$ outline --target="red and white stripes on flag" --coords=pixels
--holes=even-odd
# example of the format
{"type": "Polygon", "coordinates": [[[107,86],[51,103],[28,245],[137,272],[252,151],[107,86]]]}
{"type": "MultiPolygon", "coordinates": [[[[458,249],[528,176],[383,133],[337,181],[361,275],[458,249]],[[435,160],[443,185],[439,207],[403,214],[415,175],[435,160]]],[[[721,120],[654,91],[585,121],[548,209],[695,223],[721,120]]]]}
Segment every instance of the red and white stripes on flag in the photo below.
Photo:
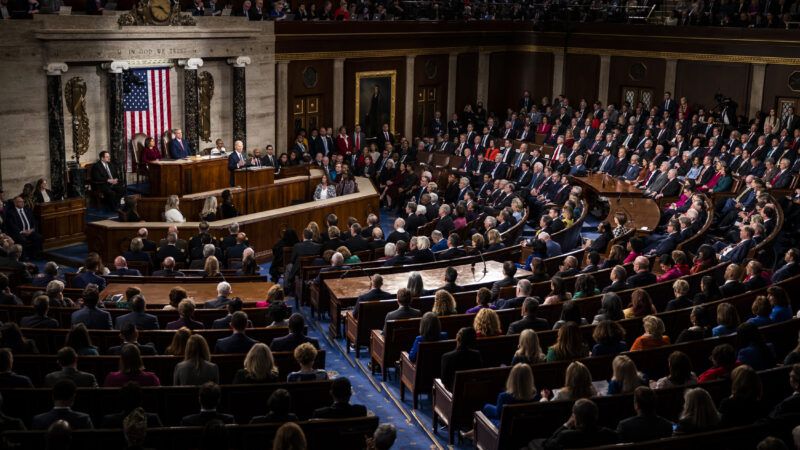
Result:
{"type": "MultiPolygon", "coordinates": [[[[171,128],[171,109],[170,68],[138,68],[131,71],[133,77],[126,77],[124,99],[123,104],[125,112],[125,129],[127,142],[131,142],[135,135],[141,133],[154,138],[159,149],[164,153],[167,149],[162,148],[161,135],[171,128]]],[[[126,151],[126,167],[128,172],[133,171],[133,157],[126,151]]]]}

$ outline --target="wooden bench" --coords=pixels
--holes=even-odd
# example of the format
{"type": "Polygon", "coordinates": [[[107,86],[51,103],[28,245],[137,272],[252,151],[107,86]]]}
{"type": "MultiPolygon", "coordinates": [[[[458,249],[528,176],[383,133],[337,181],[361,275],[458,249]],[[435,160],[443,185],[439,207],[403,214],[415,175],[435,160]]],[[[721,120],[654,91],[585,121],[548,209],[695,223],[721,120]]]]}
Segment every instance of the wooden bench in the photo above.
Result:
{"type": "MultiPolygon", "coordinates": [[[[314,420],[296,422],[305,433],[308,450],[325,450],[331,448],[331,442],[335,442],[339,448],[356,449],[364,449],[366,445],[366,438],[371,437],[378,425],[379,417],[372,415],[359,418],[314,420]]],[[[189,450],[202,448],[203,427],[173,427],[171,428],[148,428],[144,446],[158,450],[189,450]]],[[[226,425],[229,448],[240,450],[261,450],[272,447],[272,442],[282,423],[253,425],[226,425]]],[[[126,444],[122,430],[78,430],[71,433],[71,448],[90,450],[104,450],[114,448],[125,448],[126,444]]],[[[21,431],[10,433],[6,438],[19,450],[39,450],[45,448],[46,431],[21,431]]]]}
{"type": "MultiPolygon", "coordinates": [[[[46,374],[60,369],[55,355],[14,355],[14,369],[16,373],[22,374],[30,377],[34,384],[38,386],[42,385],[46,374]]],[[[80,370],[95,374],[98,381],[102,386],[106,375],[119,369],[119,356],[81,356],[78,361],[78,366],[80,370]]],[[[162,385],[168,386],[172,384],[174,367],[183,360],[183,356],[143,356],[142,360],[146,370],[155,373],[160,380],[162,385]]],[[[243,367],[245,354],[211,354],[211,361],[219,366],[220,383],[231,383],[237,371],[243,367]]],[[[295,360],[292,352],[273,352],[275,363],[279,371],[279,379],[285,379],[290,372],[299,370],[299,366],[295,360]]],[[[326,355],[325,350],[319,350],[314,364],[315,368],[324,369],[326,355]]]]}

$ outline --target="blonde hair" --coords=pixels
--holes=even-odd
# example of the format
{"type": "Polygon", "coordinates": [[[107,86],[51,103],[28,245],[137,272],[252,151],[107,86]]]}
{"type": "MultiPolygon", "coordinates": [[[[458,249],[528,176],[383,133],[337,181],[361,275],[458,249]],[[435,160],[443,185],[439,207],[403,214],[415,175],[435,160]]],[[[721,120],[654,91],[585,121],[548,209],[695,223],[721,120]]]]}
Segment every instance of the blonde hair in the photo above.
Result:
{"type": "Polygon", "coordinates": [[[634,391],[637,387],[641,385],[641,379],[636,366],[633,360],[627,356],[623,355],[617,355],[612,362],[612,379],[622,384],[620,393],[629,393],[634,391]]]}
{"type": "Polygon", "coordinates": [[[690,287],[687,281],[683,279],[677,279],[673,284],[673,290],[676,294],[681,295],[685,295],[689,293],[690,287]]]}
{"type": "Polygon", "coordinates": [[[199,370],[203,361],[210,361],[210,352],[208,344],[206,340],[202,335],[194,334],[189,337],[185,347],[184,356],[184,361],[192,361],[196,370],[199,370]]]}
{"type": "Polygon", "coordinates": [[[304,343],[295,348],[293,355],[294,357],[301,366],[305,366],[312,365],[314,362],[317,354],[317,350],[309,343],[304,343]]]}
{"type": "Polygon", "coordinates": [[[313,234],[312,240],[315,241],[319,241],[320,239],[320,230],[319,225],[314,221],[310,221],[312,222],[309,222],[306,228],[312,231],[312,236],[313,234]]]}
{"type": "Polygon", "coordinates": [[[647,315],[643,320],[643,327],[646,333],[657,339],[661,339],[665,332],[665,326],[662,320],[656,316],[652,315],[647,315]]]}
{"type": "Polygon", "coordinates": [[[204,266],[204,271],[207,275],[212,276],[220,274],[220,267],[218,259],[214,255],[207,257],[204,266]]]}
{"type": "Polygon", "coordinates": [[[592,377],[588,368],[581,362],[575,361],[570,364],[567,369],[565,375],[565,384],[562,389],[569,397],[569,399],[574,401],[583,398],[590,398],[593,394],[592,377]]]}
{"type": "Polygon", "coordinates": [[[452,294],[445,290],[441,289],[436,291],[434,299],[434,304],[431,311],[438,316],[442,316],[450,314],[454,314],[457,312],[455,299],[452,294]]]}
{"type": "Polygon", "coordinates": [[[268,346],[263,343],[256,343],[248,352],[244,361],[244,369],[251,379],[262,380],[272,377],[277,377],[278,371],[274,361],[273,355],[268,346]]]}
{"type": "Polygon", "coordinates": [[[497,244],[502,242],[501,240],[500,233],[498,230],[493,228],[487,232],[487,236],[489,245],[497,244]]]}
{"type": "Polygon", "coordinates": [[[179,197],[176,195],[170,195],[167,199],[167,201],[165,207],[165,211],[168,211],[172,209],[178,209],[179,201],[179,197]]]}
{"type": "Polygon", "coordinates": [[[275,301],[285,301],[285,294],[283,288],[279,284],[275,284],[269,288],[266,294],[266,300],[271,303],[275,301]]]}
{"type": "Polygon", "coordinates": [[[495,336],[502,333],[501,325],[499,317],[495,311],[489,308],[482,308],[477,314],[473,323],[473,327],[477,333],[484,337],[495,336]]]}
{"type": "Polygon", "coordinates": [[[201,218],[206,216],[210,214],[216,214],[217,212],[218,202],[215,196],[210,196],[205,199],[203,207],[201,211],[201,218]]]}
{"type": "Polygon", "coordinates": [[[527,364],[518,363],[512,367],[506,382],[506,392],[514,397],[514,399],[522,401],[532,401],[536,395],[536,390],[533,373],[530,366],[527,364]]]}
{"type": "Polygon", "coordinates": [[[684,396],[684,407],[679,420],[691,423],[699,432],[715,426],[720,422],[720,415],[716,408],[712,399],[708,392],[701,388],[695,388],[687,390],[684,396]]]}
{"type": "Polygon", "coordinates": [[[417,238],[417,244],[416,242],[417,249],[422,250],[429,249],[430,247],[430,241],[428,237],[424,236],[420,236],[418,237],[417,238]]]}
{"type": "Polygon", "coordinates": [[[545,356],[541,349],[541,348],[537,333],[531,329],[527,329],[522,331],[519,338],[518,348],[515,353],[515,357],[526,357],[530,364],[545,361],[545,356]]]}

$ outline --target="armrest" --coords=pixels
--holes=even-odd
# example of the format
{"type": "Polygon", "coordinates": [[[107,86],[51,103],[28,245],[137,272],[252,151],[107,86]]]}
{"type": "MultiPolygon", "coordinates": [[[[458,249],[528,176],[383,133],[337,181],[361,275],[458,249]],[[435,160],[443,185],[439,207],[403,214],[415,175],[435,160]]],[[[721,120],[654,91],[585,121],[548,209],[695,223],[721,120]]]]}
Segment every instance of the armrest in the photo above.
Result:
{"type": "Polygon", "coordinates": [[[410,361],[408,351],[403,351],[400,356],[401,373],[406,377],[413,380],[416,370],[416,364],[410,361]]]}
{"type": "Polygon", "coordinates": [[[385,337],[380,329],[373,329],[370,333],[370,341],[378,343],[384,346],[385,342],[385,337]]]}
{"type": "Polygon", "coordinates": [[[493,449],[498,447],[499,441],[499,431],[489,419],[480,411],[476,411],[474,414],[474,441],[477,445],[478,448],[487,449],[493,449]]]}
{"type": "Polygon", "coordinates": [[[438,398],[441,395],[443,399],[447,399],[451,403],[453,399],[453,394],[444,386],[442,380],[439,378],[435,378],[433,382],[433,389],[437,393],[434,395],[438,398]]]}

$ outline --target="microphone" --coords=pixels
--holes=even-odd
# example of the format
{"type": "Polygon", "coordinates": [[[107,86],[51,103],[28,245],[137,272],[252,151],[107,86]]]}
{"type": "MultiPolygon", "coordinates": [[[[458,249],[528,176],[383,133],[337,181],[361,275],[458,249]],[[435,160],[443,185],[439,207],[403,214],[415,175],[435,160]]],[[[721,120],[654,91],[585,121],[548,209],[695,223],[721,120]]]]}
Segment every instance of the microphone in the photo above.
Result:
{"type": "MultiPolygon", "coordinates": [[[[483,272],[485,276],[488,272],[486,262],[483,256],[483,252],[479,250],[478,253],[480,257],[483,264],[483,272]]],[[[474,263],[473,265],[473,272],[474,270],[474,263]]]]}

